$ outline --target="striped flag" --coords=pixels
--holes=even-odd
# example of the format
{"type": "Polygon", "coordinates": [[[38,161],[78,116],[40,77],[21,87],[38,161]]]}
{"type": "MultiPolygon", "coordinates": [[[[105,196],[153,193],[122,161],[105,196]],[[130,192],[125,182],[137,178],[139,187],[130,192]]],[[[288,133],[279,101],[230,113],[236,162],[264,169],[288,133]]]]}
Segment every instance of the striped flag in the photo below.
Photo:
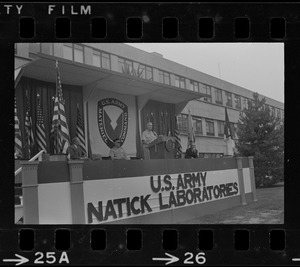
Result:
{"type": "Polygon", "coordinates": [[[26,132],[25,138],[28,149],[28,155],[30,159],[34,143],[34,137],[32,127],[32,123],[30,107],[29,102],[27,91],[26,92],[26,106],[27,106],[25,118],[25,134],[26,132]]]}
{"type": "Polygon", "coordinates": [[[190,142],[191,142],[195,143],[195,136],[193,126],[192,117],[189,110],[188,121],[188,144],[190,144],[190,142]]]}
{"type": "Polygon", "coordinates": [[[181,157],[182,151],[181,140],[179,135],[178,126],[177,118],[175,115],[175,132],[174,130],[175,144],[177,153],[176,153],[178,157],[181,157]]]}
{"type": "Polygon", "coordinates": [[[85,136],[83,127],[82,116],[81,118],[79,107],[77,103],[77,116],[76,133],[76,137],[80,138],[79,139],[79,142],[82,149],[85,155],[88,153],[86,153],[85,136]]]}
{"type": "Polygon", "coordinates": [[[228,116],[227,109],[225,106],[225,118],[224,133],[224,140],[229,138],[230,136],[232,140],[233,137],[232,132],[230,126],[229,118],[228,116]]]}
{"type": "Polygon", "coordinates": [[[54,106],[54,112],[52,121],[52,125],[51,134],[54,140],[54,154],[66,154],[68,148],[70,143],[70,140],[68,127],[66,119],[65,109],[64,106],[65,102],[63,98],[63,95],[61,83],[59,70],[58,66],[58,62],[56,60],[56,92],[54,106]]]}
{"type": "Polygon", "coordinates": [[[38,149],[39,151],[44,150],[44,152],[47,152],[46,148],[47,146],[45,130],[44,122],[43,117],[43,111],[41,105],[40,96],[38,93],[37,98],[37,117],[36,134],[36,138],[38,149]]]}
{"type": "Polygon", "coordinates": [[[15,127],[15,158],[21,158],[23,157],[22,148],[21,132],[20,128],[20,124],[17,112],[16,99],[15,97],[14,109],[15,127]]]}

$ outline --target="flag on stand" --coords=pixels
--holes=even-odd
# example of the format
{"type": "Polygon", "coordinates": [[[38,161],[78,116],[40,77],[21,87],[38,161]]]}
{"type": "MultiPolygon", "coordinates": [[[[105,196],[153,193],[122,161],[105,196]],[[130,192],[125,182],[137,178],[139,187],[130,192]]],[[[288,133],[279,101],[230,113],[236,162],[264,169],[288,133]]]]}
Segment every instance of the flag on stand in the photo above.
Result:
{"type": "Polygon", "coordinates": [[[225,106],[225,118],[224,133],[224,140],[229,138],[230,136],[231,138],[232,140],[233,138],[233,136],[231,131],[229,119],[227,111],[227,109],[225,106]]]}
{"type": "Polygon", "coordinates": [[[182,152],[181,140],[179,136],[178,125],[177,121],[177,117],[175,115],[175,129],[174,134],[175,140],[175,144],[178,156],[181,156],[182,152]]]}
{"type": "Polygon", "coordinates": [[[78,104],[77,105],[77,116],[76,133],[76,137],[80,138],[79,139],[79,142],[82,149],[85,155],[88,153],[86,153],[85,136],[83,126],[82,118],[80,112],[78,104]]]}
{"type": "Polygon", "coordinates": [[[29,102],[27,91],[26,92],[26,104],[27,110],[26,108],[25,123],[25,134],[26,132],[25,138],[28,150],[28,155],[30,159],[34,143],[34,137],[32,127],[32,123],[30,107],[29,102]]]}
{"type": "Polygon", "coordinates": [[[16,102],[16,98],[15,97],[14,110],[15,128],[15,158],[21,158],[23,157],[22,148],[21,132],[20,127],[20,123],[18,118],[16,102]]]}
{"type": "Polygon", "coordinates": [[[45,154],[47,151],[47,146],[45,130],[44,122],[43,117],[43,111],[41,105],[40,96],[38,93],[37,98],[37,119],[36,134],[36,138],[38,149],[39,151],[44,150],[45,154]]]}
{"type": "Polygon", "coordinates": [[[58,62],[56,60],[56,92],[54,106],[54,112],[52,122],[52,126],[51,133],[54,140],[54,154],[66,154],[68,147],[70,143],[69,131],[66,119],[65,108],[64,106],[65,102],[63,98],[63,95],[61,83],[59,70],[58,66],[58,62]]]}
{"type": "Polygon", "coordinates": [[[188,146],[190,143],[191,142],[195,143],[195,136],[193,126],[192,117],[190,113],[190,112],[189,110],[188,121],[188,146]]]}

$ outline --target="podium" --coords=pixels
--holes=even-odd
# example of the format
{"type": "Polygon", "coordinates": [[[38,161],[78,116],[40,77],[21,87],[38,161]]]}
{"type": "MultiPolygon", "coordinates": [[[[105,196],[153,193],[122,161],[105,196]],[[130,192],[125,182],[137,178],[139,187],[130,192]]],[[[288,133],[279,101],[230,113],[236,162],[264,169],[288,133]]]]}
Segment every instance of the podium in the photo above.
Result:
{"type": "Polygon", "coordinates": [[[150,159],[171,159],[175,158],[175,139],[174,137],[166,136],[160,136],[148,145],[150,153],[150,159]]]}

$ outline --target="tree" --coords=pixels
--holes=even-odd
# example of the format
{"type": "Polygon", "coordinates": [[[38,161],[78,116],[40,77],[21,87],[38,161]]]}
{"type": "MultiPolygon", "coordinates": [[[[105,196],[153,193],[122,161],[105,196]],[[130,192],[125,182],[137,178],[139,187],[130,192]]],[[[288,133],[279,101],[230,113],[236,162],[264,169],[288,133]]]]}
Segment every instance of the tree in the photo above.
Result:
{"type": "Polygon", "coordinates": [[[240,116],[238,124],[238,135],[239,139],[236,145],[239,155],[248,157],[249,156],[254,156],[254,169],[256,184],[257,187],[262,186],[269,186],[277,182],[281,179],[283,179],[284,160],[284,128],[283,121],[277,117],[275,117],[275,113],[271,113],[269,107],[265,105],[265,98],[259,100],[259,93],[253,93],[253,100],[248,100],[248,107],[243,109],[243,112],[240,112],[240,116]]]}

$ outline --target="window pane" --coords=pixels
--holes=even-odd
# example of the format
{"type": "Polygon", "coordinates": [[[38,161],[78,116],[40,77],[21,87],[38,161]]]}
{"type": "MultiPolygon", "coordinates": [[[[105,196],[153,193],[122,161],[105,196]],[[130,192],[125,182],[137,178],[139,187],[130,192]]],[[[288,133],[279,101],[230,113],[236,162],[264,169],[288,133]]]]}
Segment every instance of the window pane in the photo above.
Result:
{"type": "Polygon", "coordinates": [[[158,72],[159,78],[159,82],[162,83],[163,83],[164,77],[163,76],[163,72],[161,71],[158,72]]]}
{"type": "Polygon", "coordinates": [[[196,81],[194,84],[194,91],[199,92],[199,90],[198,83],[196,81]]]}
{"type": "Polygon", "coordinates": [[[180,78],[180,87],[184,89],[185,89],[185,82],[184,78],[180,78]]]}
{"type": "Polygon", "coordinates": [[[169,85],[170,83],[170,77],[169,73],[164,72],[164,83],[169,85]]]}
{"type": "Polygon", "coordinates": [[[126,60],[125,61],[125,73],[130,74],[132,73],[132,66],[133,62],[126,60]]]}
{"type": "Polygon", "coordinates": [[[103,53],[101,53],[102,57],[101,56],[102,60],[102,68],[106,69],[110,69],[110,59],[109,54],[103,53]]]}
{"type": "Polygon", "coordinates": [[[218,135],[221,137],[225,136],[224,135],[224,122],[218,121],[218,135]]]}
{"type": "Polygon", "coordinates": [[[183,115],[183,130],[186,131],[187,131],[188,127],[188,119],[187,115],[183,115]]]}
{"type": "Polygon", "coordinates": [[[214,136],[214,125],[213,121],[207,120],[206,121],[206,131],[207,135],[214,136]]]}
{"type": "MultiPolygon", "coordinates": [[[[53,55],[53,43],[41,43],[41,52],[49,55],[53,55]]],[[[72,48],[71,49],[72,51],[72,48]]]]}
{"type": "Polygon", "coordinates": [[[77,62],[83,63],[83,47],[78,45],[74,45],[74,60],[77,62]]]}
{"type": "Polygon", "coordinates": [[[63,57],[66,59],[73,60],[72,47],[68,46],[70,45],[65,45],[64,43],[63,48],[63,57]]]}
{"type": "Polygon", "coordinates": [[[194,90],[194,86],[192,82],[190,82],[190,90],[193,91],[194,90]]]}
{"type": "Polygon", "coordinates": [[[241,109],[241,97],[236,95],[235,96],[235,106],[237,109],[241,109]]]}
{"type": "Polygon", "coordinates": [[[93,53],[93,65],[97,67],[101,67],[100,56],[100,55],[93,53]]]}
{"type": "Polygon", "coordinates": [[[124,64],[124,59],[120,58],[118,60],[119,70],[120,72],[124,72],[125,62],[124,64]]]}
{"type": "Polygon", "coordinates": [[[146,79],[151,80],[152,80],[152,68],[148,67],[146,67],[146,79]]]}
{"type": "Polygon", "coordinates": [[[217,104],[223,104],[222,99],[222,91],[219,89],[215,89],[215,95],[216,99],[215,100],[217,104]]]}
{"type": "Polygon", "coordinates": [[[140,64],[138,69],[139,73],[139,77],[145,79],[145,66],[140,64]]]}
{"type": "Polygon", "coordinates": [[[178,87],[179,87],[179,77],[177,76],[175,76],[175,86],[178,87]]]}
{"type": "Polygon", "coordinates": [[[202,124],[201,119],[196,118],[198,119],[193,119],[193,127],[195,132],[199,134],[202,134],[202,124]]]}
{"type": "MultiPolygon", "coordinates": [[[[29,52],[33,53],[37,53],[40,52],[41,47],[41,43],[33,43],[29,44],[29,52]]],[[[14,45],[15,49],[15,54],[16,52],[17,46],[16,42],[14,45]]]]}
{"type": "Polygon", "coordinates": [[[231,93],[226,92],[225,94],[227,99],[226,106],[232,107],[232,97],[231,93]]]}

